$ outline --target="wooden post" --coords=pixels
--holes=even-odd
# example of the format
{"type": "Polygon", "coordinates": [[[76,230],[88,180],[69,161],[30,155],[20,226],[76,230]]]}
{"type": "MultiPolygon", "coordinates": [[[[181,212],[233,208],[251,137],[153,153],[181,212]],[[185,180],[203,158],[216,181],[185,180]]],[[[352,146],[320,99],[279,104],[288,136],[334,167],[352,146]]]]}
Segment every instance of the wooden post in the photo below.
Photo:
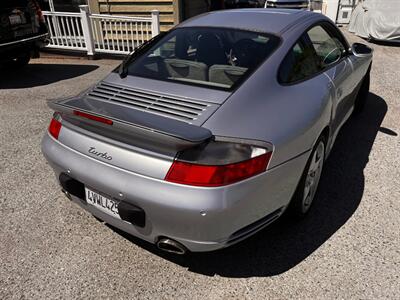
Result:
{"type": "Polygon", "coordinates": [[[181,8],[182,10],[182,6],[183,7],[181,2],[184,0],[173,0],[173,7],[174,25],[175,25],[179,24],[182,20],[183,18],[181,8]]]}

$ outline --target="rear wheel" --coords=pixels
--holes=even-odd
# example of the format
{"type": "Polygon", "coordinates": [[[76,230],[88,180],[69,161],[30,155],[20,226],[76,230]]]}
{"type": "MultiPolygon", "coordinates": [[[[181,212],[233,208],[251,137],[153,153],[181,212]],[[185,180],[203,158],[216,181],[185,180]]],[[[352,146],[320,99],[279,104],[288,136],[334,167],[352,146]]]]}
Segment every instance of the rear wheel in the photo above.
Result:
{"type": "Polygon", "coordinates": [[[368,98],[370,83],[370,69],[368,69],[368,71],[363,80],[355,101],[353,114],[359,114],[364,110],[367,98],[368,98]]]}
{"type": "Polygon", "coordinates": [[[288,209],[289,213],[296,217],[304,217],[308,213],[313,202],[317,191],[323,167],[325,158],[325,141],[322,136],[317,142],[313,149],[304,171],[301,178],[293,198],[290,204],[288,209]]]}

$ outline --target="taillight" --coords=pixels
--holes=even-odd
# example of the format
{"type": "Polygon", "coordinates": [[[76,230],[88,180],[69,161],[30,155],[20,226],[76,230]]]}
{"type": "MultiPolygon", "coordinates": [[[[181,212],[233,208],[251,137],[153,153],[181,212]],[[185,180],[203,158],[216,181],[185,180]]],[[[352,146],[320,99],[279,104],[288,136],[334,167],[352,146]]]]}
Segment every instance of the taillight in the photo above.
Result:
{"type": "Polygon", "coordinates": [[[206,145],[180,152],[170,168],[165,178],[166,181],[182,184],[197,186],[212,187],[222,186],[234,183],[251,177],[257,175],[266,171],[269,162],[272,154],[272,146],[268,145],[264,147],[256,146],[249,144],[237,143],[212,141],[206,145]]]}
{"type": "Polygon", "coordinates": [[[61,116],[57,113],[55,113],[50,123],[48,130],[51,135],[56,139],[58,139],[62,126],[61,121],[61,116]]]}
{"type": "Polygon", "coordinates": [[[102,117],[87,113],[79,111],[74,110],[73,113],[74,115],[82,117],[88,119],[98,122],[103,123],[109,125],[113,125],[113,121],[109,119],[102,117]]]}

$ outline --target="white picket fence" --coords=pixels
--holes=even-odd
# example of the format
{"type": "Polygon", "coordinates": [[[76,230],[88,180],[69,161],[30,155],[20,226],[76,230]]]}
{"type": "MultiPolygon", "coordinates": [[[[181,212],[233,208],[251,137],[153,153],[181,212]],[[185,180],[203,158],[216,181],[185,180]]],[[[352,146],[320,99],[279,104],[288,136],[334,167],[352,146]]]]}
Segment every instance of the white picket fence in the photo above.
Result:
{"type": "Polygon", "coordinates": [[[159,11],[151,11],[151,17],[131,17],[96,14],[90,14],[88,5],[81,5],[79,13],[55,12],[44,11],[43,13],[49,29],[50,39],[49,48],[86,51],[89,56],[99,53],[124,54],[128,54],[141,44],[160,33],[160,26],[159,11]]]}

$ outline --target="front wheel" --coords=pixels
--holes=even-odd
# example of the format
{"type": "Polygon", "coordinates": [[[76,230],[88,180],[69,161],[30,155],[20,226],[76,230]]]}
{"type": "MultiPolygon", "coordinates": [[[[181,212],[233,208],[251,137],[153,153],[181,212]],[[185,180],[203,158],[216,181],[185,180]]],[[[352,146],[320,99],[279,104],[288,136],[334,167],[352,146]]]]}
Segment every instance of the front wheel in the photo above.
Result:
{"type": "Polygon", "coordinates": [[[313,149],[309,159],[307,163],[293,198],[289,206],[288,211],[293,215],[300,218],[305,216],[309,211],[312,204],[314,200],[318,187],[325,159],[325,140],[321,137],[317,142],[313,149]]]}

